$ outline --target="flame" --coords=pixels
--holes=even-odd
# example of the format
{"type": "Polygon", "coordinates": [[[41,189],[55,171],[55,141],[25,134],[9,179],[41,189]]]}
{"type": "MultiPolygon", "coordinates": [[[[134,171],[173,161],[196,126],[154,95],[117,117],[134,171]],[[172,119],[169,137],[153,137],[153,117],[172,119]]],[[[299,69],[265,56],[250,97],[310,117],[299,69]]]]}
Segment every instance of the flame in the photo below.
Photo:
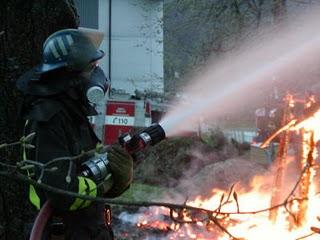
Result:
{"type": "MultiPolygon", "coordinates": [[[[317,186],[315,178],[317,169],[314,166],[314,162],[318,155],[315,145],[320,139],[320,109],[313,114],[313,115],[302,121],[292,124],[285,130],[299,132],[301,136],[301,147],[302,151],[301,158],[295,161],[299,161],[300,172],[305,169],[300,180],[290,184],[293,185],[284,189],[281,195],[281,199],[285,199],[289,194],[296,182],[299,185],[292,195],[291,203],[277,208],[277,214],[276,221],[270,221],[269,215],[270,211],[271,189],[265,189],[266,182],[267,184],[272,176],[257,176],[253,178],[250,184],[250,190],[246,187],[237,186],[236,191],[236,196],[227,191],[219,189],[212,189],[212,197],[206,198],[199,196],[192,200],[186,202],[187,205],[210,210],[215,210],[219,208],[220,214],[216,215],[217,219],[224,228],[237,239],[256,240],[293,240],[306,239],[310,240],[319,239],[319,232],[311,229],[319,229],[313,226],[320,226],[320,197],[317,193],[317,186]],[[228,195],[231,196],[229,201],[221,206],[221,202],[226,199],[228,195]],[[294,200],[293,198],[299,198],[299,195],[306,198],[302,201],[294,200]]],[[[192,221],[196,224],[178,223],[165,224],[160,221],[152,222],[145,220],[137,225],[141,227],[151,226],[160,229],[164,229],[170,232],[167,239],[204,239],[227,240],[232,239],[227,233],[220,230],[213,222],[207,221],[203,221],[194,217],[187,211],[178,213],[174,211],[173,218],[177,217],[186,221],[192,221]]],[[[170,216],[169,209],[161,208],[161,215],[170,216]]],[[[152,215],[160,213],[156,208],[152,208],[152,215]]],[[[310,108],[310,102],[313,102],[313,98],[305,105],[310,108]]],[[[290,98],[289,106],[293,105],[294,101],[290,98]]]]}

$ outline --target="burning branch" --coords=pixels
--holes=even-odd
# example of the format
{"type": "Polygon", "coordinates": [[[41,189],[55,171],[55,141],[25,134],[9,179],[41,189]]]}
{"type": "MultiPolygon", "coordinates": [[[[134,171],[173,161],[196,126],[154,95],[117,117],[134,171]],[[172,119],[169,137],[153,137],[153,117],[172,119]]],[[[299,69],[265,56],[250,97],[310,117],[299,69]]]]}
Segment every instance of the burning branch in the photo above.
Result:
{"type": "Polygon", "coordinates": [[[223,202],[224,198],[224,195],[225,197],[224,192],[222,195],[220,199],[220,202],[218,208],[217,207],[214,211],[216,212],[216,218],[217,216],[220,212],[221,208],[227,204],[231,203],[230,202],[230,199],[233,192],[234,192],[234,188],[235,184],[232,184],[232,185],[229,191],[227,199],[224,201],[223,202]]]}
{"type": "MultiPolygon", "coordinates": [[[[23,181],[45,190],[59,194],[75,197],[86,200],[94,201],[109,204],[131,206],[139,207],[160,206],[169,208],[172,215],[172,219],[177,222],[179,222],[179,218],[173,217],[173,212],[179,210],[180,216],[189,209],[189,211],[206,212],[210,221],[214,222],[218,227],[233,239],[240,240],[235,237],[225,228],[220,224],[218,219],[213,216],[213,211],[189,206],[185,203],[181,205],[179,204],[174,204],[159,202],[130,202],[110,199],[79,194],[75,192],[68,191],[61,189],[42,183],[42,179],[45,172],[52,171],[57,171],[58,167],[49,167],[54,163],[62,161],[67,161],[69,165],[69,170],[67,175],[65,178],[67,183],[70,182],[70,171],[73,161],[82,157],[89,156],[102,150],[106,151],[107,148],[99,145],[97,148],[87,151],[72,157],[61,157],[53,159],[44,164],[33,160],[23,160],[16,163],[17,165],[7,164],[0,161],[0,166],[7,168],[7,171],[0,171],[0,175],[23,181]],[[40,169],[40,176],[35,180],[24,174],[20,173],[21,170],[28,170],[36,168],[40,169]]],[[[35,148],[30,143],[35,135],[35,133],[31,133],[27,137],[23,137],[18,141],[10,144],[5,143],[0,145],[0,149],[12,146],[18,146],[20,145],[26,148],[35,148]]],[[[190,223],[195,223],[200,221],[190,220],[190,223]]],[[[231,192],[229,193],[228,199],[230,198],[231,192]]],[[[223,204],[227,204],[226,200],[223,204]]]]}
{"type": "MultiPolygon", "coordinates": [[[[71,157],[56,158],[45,164],[29,160],[20,161],[15,165],[7,164],[0,161],[0,166],[6,169],[5,171],[0,171],[0,175],[5,176],[23,181],[45,190],[69,196],[108,204],[141,207],[147,207],[154,206],[167,208],[170,212],[170,217],[174,222],[184,224],[196,224],[203,223],[204,226],[207,226],[208,231],[213,230],[209,226],[212,224],[227,235],[230,239],[237,240],[244,239],[234,236],[228,229],[229,224],[238,221],[232,218],[233,215],[255,215],[264,212],[269,212],[276,209],[282,208],[286,209],[287,213],[296,221],[297,216],[290,209],[291,204],[295,202],[301,202],[309,200],[310,196],[300,197],[301,198],[294,197],[296,192],[304,178],[305,174],[309,169],[320,165],[308,160],[300,174],[299,178],[283,202],[273,205],[268,208],[252,211],[241,211],[240,206],[238,193],[234,189],[234,185],[232,185],[228,193],[228,194],[223,193],[220,198],[218,205],[214,210],[207,209],[199,207],[195,207],[187,204],[187,200],[182,204],[175,204],[163,202],[147,202],[139,201],[135,202],[129,201],[124,201],[78,194],[78,193],[67,191],[45,184],[43,184],[41,180],[45,171],[56,171],[59,169],[50,167],[51,164],[60,161],[68,161],[70,170],[74,160],[78,158],[99,152],[101,150],[101,146],[94,149],[82,153],[77,156],[71,157]],[[39,178],[34,180],[19,171],[32,168],[37,167],[42,170],[39,178]],[[230,204],[235,204],[236,210],[235,212],[227,211],[222,211],[223,207],[230,204]]],[[[8,147],[21,145],[27,147],[33,147],[30,143],[34,135],[30,134],[29,136],[21,138],[18,142],[7,144],[1,144],[0,149],[8,147]]],[[[311,233],[295,239],[305,239],[316,234],[320,234],[320,229],[316,227],[311,228],[311,233]]],[[[312,149],[309,149],[308,158],[312,157],[312,149]]],[[[66,177],[66,182],[68,182],[68,174],[66,177]]]]}
{"type": "MultiPolygon", "coordinates": [[[[162,202],[150,202],[136,201],[138,202],[116,200],[112,199],[98,197],[94,197],[86,195],[82,195],[75,192],[72,192],[53,187],[31,179],[25,175],[18,172],[18,168],[10,165],[11,171],[0,171],[0,175],[20,180],[21,181],[26,182],[42,189],[60,194],[92,201],[100,202],[108,204],[128,206],[141,207],[149,207],[154,206],[161,207],[165,207],[169,209],[171,214],[170,215],[174,221],[181,223],[195,224],[200,221],[204,222],[210,221],[214,223],[220,230],[224,232],[232,239],[237,240],[242,239],[232,235],[220,222],[222,220],[218,217],[224,216],[222,217],[241,214],[251,214],[253,215],[258,213],[263,212],[269,211],[273,209],[283,207],[285,206],[293,201],[304,200],[309,200],[307,199],[302,199],[294,198],[290,200],[287,200],[289,197],[282,203],[272,207],[255,211],[247,212],[235,211],[237,212],[222,212],[220,211],[222,203],[215,211],[202,208],[194,207],[189,205],[183,204],[174,204],[162,202]],[[191,217],[189,221],[182,220],[178,218],[174,217],[174,213],[177,209],[181,211],[185,211],[187,210],[191,212],[205,213],[208,217],[205,219],[192,219],[191,217]]],[[[0,165],[3,166],[3,162],[0,162],[0,165]]],[[[299,185],[297,183],[295,186],[299,185]]],[[[5,166],[7,167],[7,163],[5,166]]]]}

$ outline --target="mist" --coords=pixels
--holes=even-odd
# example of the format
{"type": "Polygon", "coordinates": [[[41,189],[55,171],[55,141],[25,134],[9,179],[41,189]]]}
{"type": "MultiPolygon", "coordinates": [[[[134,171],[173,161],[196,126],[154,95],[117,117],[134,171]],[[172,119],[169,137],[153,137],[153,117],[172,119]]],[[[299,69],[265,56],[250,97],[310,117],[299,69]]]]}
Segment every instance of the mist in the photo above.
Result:
{"type": "Polygon", "coordinates": [[[320,34],[318,30],[318,23],[320,19],[319,8],[308,15],[301,15],[295,20],[273,29],[268,28],[258,32],[255,37],[251,38],[237,49],[225,54],[217,59],[211,59],[208,63],[206,68],[200,73],[195,73],[184,81],[188,83],[181,91],[187,101],[183,100],[176,102],[160,122],[165,131],[167,136],[179,135],[183,132],[192,128],[197,124],[200,118],[204,118],[208,121],[213,122],[217,121],[218,117],[230,113],[237,113],[241,109],[252,106],[256,106],[264,100],[274,86],[289,90],[306,90],[314,85],[315,81],[320,78],[320,34]]]}

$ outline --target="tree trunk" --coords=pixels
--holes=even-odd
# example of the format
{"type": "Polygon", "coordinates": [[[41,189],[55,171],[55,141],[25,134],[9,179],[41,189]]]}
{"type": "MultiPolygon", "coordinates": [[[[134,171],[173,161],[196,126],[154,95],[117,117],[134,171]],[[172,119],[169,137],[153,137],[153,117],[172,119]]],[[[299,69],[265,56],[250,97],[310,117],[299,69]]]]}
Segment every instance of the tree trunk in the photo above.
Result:
{"type": "MultiPolygon", "coordinates": [[[[39,63],[41,59],[41,51],[44,40],[52,33],[63,28],[74,28],[78,26],[78,16],[72,0],[6,0],[0,2],[0,97],[1,101],[0,108],[0,143],[17,141],[22,136],[23,122],[19,115],[19,107],[22,99],[21,94],[16,91],[15,86],[16,79],[24,72],[39,63]]],[[[7,179],[0,177],[0,240],[9,239],[23,239],[23,234],[24,223],[29,221],[33,214],[27,199],[27,186],[16,181],[7,179]]],[[[19,147],[0,150],[0,160],[12,164],[21,158],[20,149],[19,147]]]]}
{"type": "Polygon", "coordinates": [[[273,20],[276,25],[281,24],[286,17],[287,13],[286,2],[286,0],[273,0],[272,11],[273,16],[273,20]]]}

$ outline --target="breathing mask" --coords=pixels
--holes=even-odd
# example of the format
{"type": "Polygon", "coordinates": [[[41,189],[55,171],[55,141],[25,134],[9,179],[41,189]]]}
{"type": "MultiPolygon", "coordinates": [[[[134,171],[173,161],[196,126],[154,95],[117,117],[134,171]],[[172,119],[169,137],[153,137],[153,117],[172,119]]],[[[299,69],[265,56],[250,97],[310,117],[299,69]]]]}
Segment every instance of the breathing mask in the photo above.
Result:
{"type": "Polygon", "coordinates": [[[108,80],[103,71],[99,66],[96,66],[92,71],[90,75],[90,79],[87,82],[85,86],[85,92],[86,96],[90,103],[95,104],[101,103],[104,100],[105,96],[108,92],[110,84],[109,80],[108,80]]]}

